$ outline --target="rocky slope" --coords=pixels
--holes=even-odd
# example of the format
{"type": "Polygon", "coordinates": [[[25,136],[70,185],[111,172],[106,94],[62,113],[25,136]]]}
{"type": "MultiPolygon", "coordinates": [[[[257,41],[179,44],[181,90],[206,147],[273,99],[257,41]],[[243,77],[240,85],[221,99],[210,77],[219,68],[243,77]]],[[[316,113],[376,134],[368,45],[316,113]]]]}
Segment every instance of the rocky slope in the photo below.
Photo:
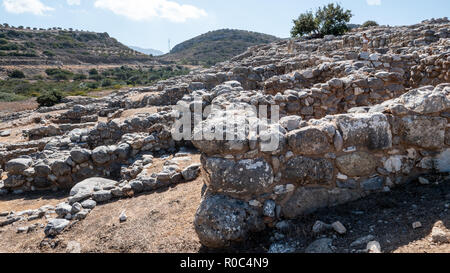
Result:
{"type": "MultiPolygon", "coordinates": [[[[224,247],[247,239],[254,232],[282,224],[285,219],[297,218],[321,208],[331,207],[359,199],[371,194],[389,191],[399,185],[418,178],[425,184],[429,174],[440,173],[448,182],[450,142],[449,114],[450,106],[449,66],[450,62],[450,22],[445,18],[405,27],[382,27],[365,30],[372,39],[370,52],[361,52],[361,32],[356,30],[341,37],[328,36],[323,39],[282,41],[252,47],[242,54],[208,69],[196,70],[185,76],[176,77],[145,88],[130,89],[101,99],[83,98],[67,98],[63,105],[1,116],[3,143],[0,147],[0,165],[3,171],[0,193],[9,196],[22,192],[49,189],[71,189],[70,196],[53,210],[46,208],[0,217],[0,225],[10,225],[34,217],[51,219],[45,229],[46,236],[56,236],[74,221],[79,221],[88,216],[95,203],[109,202],[196,179],[203,168],[205,185],[201,193],[203,197],[195,218],[194,226],[202,244],[211,247],[224,247]],[[189,121],[198,121],[187,132],[199,133],[208,128],[217,135],[243,136],[238,139],[177,139],[173,133],[181,129],[178,125],[180,114],[189,121]],[[186,149],[193,144],[201,155],[201,164],[182,164],[194,155],[186,149]],[[256,112],[257,106],[272,106],[267,120],[256,112]],[[275,149],[270,149],[267,136],[275,137],[278,141],[275,149]],[[269,130],[254,130],[254,125],[265,125],[269,130]],[[159,160],[164,160],[160,169],[151,169],[159,160]],[[275,120],[277,109],[281,120],[275,120]],[[205,113],[193,112],[209,108],[205,113]]],[[[330,251],[333,239],[317,241],[306,251],[330,251]]],[[[442,229],[443,243],[448,243],[448,230],[442,229]]],[[[377,251],[377,243],[370,242],[369,251],[377,251]]],[[[335,222],[334,229],[342,231],[342,226],[335,222]]]]}

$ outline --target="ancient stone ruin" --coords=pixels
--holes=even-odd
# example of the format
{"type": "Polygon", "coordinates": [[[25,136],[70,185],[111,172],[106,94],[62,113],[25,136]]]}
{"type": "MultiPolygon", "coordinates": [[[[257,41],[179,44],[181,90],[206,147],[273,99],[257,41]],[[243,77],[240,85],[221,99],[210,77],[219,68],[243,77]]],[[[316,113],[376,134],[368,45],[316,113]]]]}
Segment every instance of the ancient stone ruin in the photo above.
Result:
{"type": "MultiPolygon", "coordinates": [[[[69,98],[61,105],[13,114],[0,119],[5,124],[29,118],[36,125],[23,131],[27,141],[0,144],[0,194],[7,194],[48,189],[71,189],[70,198],[55,209],[59,219],[49,221],[46,233],[57,234],[72,220],[84,219],[97,202],[105,202],[196,179],[201,173],[205,184],[202,200],[194,220],[195,229],[203,245],[214,248],[245,240],[250,233],[262,230],[284,219],[296,218],[320,208],[334,206],[362,198],[372,193],[388,191],[397,185],[407,183],[423,174],[450,172],[450,22],[446,18],[404,27],[379,27],[351,32],[341,37],[328,36],[323,39],[295,39],[293,51],[288,51],[288,41],[253,47],[237,57],[208,69],[195,70],[188,75],[159,82],[153,86],[122,91],[101,99],[83,98],[69,98]],[[145,170],[153,163],[154,158],[169,155],[183,157],[201,152],[201,163],[182,167],[172,158],[159,173],[149,173],[145,170]],[[183,116],[194,122],[187,135],[201,134],[207,127],[212,134],[235,137],[220,139],[179,139],[174,136],[177,122],[183,116]],[[372,38],[369,52],[362,52],[362,31],[372,38]],[[176,104],[185,106],[189,113],[182,113],[176,104]],[[265,117],[260,115],[260,108],[267,108],[265,117]],[[274,150],[270,139],[277,140],[274,150]]],[[[20,216],[10,215],[5,219],[0,218],[1,226],[19,221],[20,216]]],[[[45,209],[29,212],[30,217],[43,217],[45,209]]]]}

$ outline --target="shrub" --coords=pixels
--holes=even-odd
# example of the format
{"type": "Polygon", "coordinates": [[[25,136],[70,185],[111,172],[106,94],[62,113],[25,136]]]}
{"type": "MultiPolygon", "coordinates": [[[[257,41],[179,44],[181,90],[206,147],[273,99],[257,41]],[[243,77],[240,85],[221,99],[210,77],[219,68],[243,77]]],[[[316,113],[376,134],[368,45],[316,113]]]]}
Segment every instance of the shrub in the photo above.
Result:
{"type": "Polygon", "coordinates": [[[16,78],[20,79],[25,78],[25,74],[22,71],[18,70],[14,70],[10,72],[9,71],[8,76],[11,78],[16,78]]]}
{"type": "Polygon", "coordinates": [[[362,27],[375,27],[380,25],[375,21],[370,20],[365,22],[362,24],[362,27]]]}
{"type": "Polygon", "coordinates": [[[37,101],[40,107],[50,107],[59,103],[60,103],[63,97],[63,95],[60,91],[54,90],[52,91],[50,91],[43,94],[37,98],[37,101]]]}
{"type": "Polygon", "coordinates": [[[292,37],[301,36],[313,33],[321,37],[328,35],[341,35],[348,31],[347,23],[351,20],[352,15],[350,10],[345,10],[338,4],[331,4],[318,8],[314,15],[311,11],[306,13],[301,14],[296,20],[293,20],[294,26],[291,31],[292,37]]]}

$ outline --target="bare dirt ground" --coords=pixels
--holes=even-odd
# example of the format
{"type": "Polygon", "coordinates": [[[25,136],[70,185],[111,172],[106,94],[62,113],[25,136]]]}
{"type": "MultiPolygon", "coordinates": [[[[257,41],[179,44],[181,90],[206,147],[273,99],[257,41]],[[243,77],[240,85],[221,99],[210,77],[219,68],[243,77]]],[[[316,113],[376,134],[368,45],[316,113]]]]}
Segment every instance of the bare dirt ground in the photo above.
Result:
{"type": "Polygon", "coordinates": [[[31,98],[23,101],[9,102],[0,102],[0,115],[4,114],[5,115],[9,113],[19,112],[21,111],[32,110],[37,109],[38,105],[35,98],[31,98]]]}
{"type": "MultiPolygon", "coordinates": [[[[90,213],[86,219],[73,225],[56,238],[44,238],[43,228],[27,234],[17,234],[16,230],[25,223],[18,223],[0,229],[0,252],[66,252],[67,243],[74,241],[81,243],[81,252],[166,253],[230,252],[256,253],[265,252],[269,249],[274,230],[269,229],[264,232],[252,235],[248,241],[224,250],[214,250],[201,247],[192,224],[196,210],[201,200],[202,176],[198,180],[151,193],[98,206],[90,213]],[[119,223],[118,217],[122,211],[126,211],[128,219],[125,223],[119,223]]],[[[400,187],[391,192],[372,195],[364,199],[338,207],[325,209],[303,218],[292,221],[291,228],[283,233],[291,241],[297,242],[298,252],[303,252],[307,245],[318,238],[312,235],[311,229],[316,220],[327,222],[341,221],[346,227],[348,231],[344,236],[338,236],[332,232],[323,235],[333,239],[333,243],[339,253],[349,252],[349,246],[354,240],[371,234],[380,242],[383,252],[396,253],[450,253],[450,244],[438,245],[432,243],[430,237],[431,229],[437,221],[442,221],[446,227],[450,228],[450,183],[446,182],[424,186],[414,183],[400,187]],[[421,229],[412,229],[412,223],[419,221],[423,224],[421,229]]],[[[18,210],[37,208],[44,204],[58,204],[65,193],[49,193],[45,199],[26,195],[14,200],[4,198],[0,199],[0,207],[4,210],[18,210]]]]}

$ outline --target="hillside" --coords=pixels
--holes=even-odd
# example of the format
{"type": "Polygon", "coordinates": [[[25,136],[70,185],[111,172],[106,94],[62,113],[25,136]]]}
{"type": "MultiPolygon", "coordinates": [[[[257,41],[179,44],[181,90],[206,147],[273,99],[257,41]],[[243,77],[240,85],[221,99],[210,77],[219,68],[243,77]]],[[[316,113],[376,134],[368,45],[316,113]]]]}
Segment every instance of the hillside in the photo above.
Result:
{"type": "Polygon", "coordinates": [[[140,53],[127,47],[108,35],[108,33],[99,33],[82,31],[66,30],[59,28],[46,29],[28,28],[21,27],[17,28],[10,27],[6,24],[0,26],[0,65],[58,65],[62,64],[66,65],[71,64],[121,64],[135,62],[142,63],[152,61],[152,58],[145,54],[140,53]]]}
{"type": "Polygon", "coordinates": [[[178,62],[182,64],[201,65],[212,65],[226,60],[242,53],[249,47],[255,45],[269,43],[278,40],[278,37],[260,33],[241,30],[222,29],[206,33],[191,39],[175,46],[170,53],[161,57],[162,60],[178,62]]]}
{"type": "Polygon", "coordinates": [[[136,51],[147,55],[158,56],[162,55],[165,53],[159,50],[148,48],[143,48],[135,46],[128,46],[132,49],[136,51]]]}

